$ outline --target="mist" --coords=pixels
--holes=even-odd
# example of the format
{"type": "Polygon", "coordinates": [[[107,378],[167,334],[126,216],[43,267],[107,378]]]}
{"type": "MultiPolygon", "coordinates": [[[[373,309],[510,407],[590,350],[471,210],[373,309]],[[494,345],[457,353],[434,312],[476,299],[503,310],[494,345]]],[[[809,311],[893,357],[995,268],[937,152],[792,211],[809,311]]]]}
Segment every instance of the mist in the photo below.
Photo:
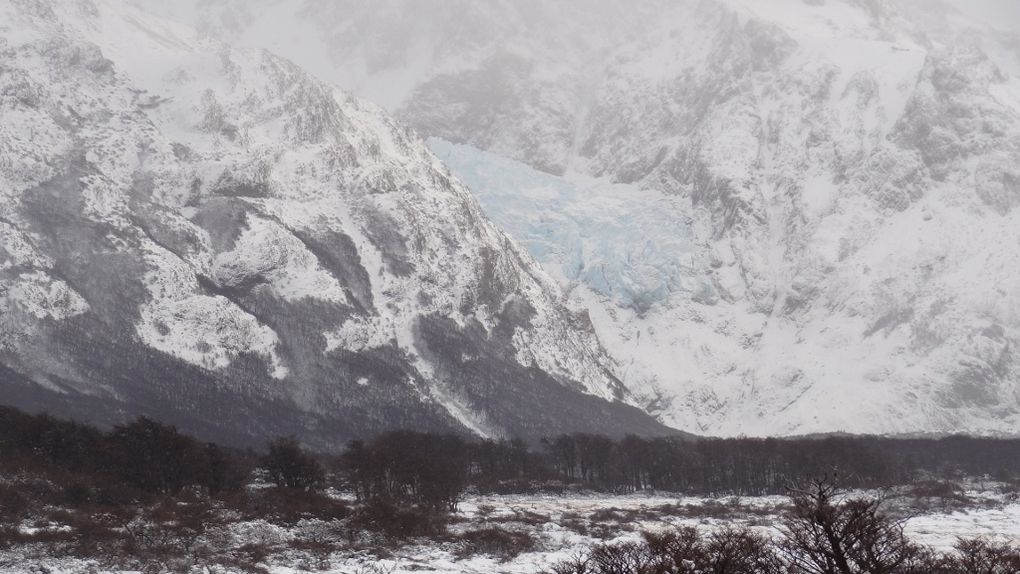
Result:
{"type": "Polygon", "coordinates": [[[999,29],[1015,33],[1020,33],[1020,3],[1013,0],[945,0],[954,8],[986,25],[999,29]]]}

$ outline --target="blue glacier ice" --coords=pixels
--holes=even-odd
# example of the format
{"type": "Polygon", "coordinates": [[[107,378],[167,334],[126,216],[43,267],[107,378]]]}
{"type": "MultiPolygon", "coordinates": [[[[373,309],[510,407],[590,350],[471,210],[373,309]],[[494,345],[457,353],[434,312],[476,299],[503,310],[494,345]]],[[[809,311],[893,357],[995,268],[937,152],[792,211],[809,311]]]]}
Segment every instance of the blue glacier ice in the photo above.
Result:
{"type": "Polygon", "coordinates": [[[680,200],[654,191],[577,176],[561,177],[538,171],[524,164],[469,146],[432,138],[428,142],[430,148],[475,195],[488,216],[517,241],[552,275],[570,287],[580,283],[620,305],[642,312],[675,294],[711,299],[711,288],[698,271],[704,268],[702,251],[695,243],[680,200]]]}

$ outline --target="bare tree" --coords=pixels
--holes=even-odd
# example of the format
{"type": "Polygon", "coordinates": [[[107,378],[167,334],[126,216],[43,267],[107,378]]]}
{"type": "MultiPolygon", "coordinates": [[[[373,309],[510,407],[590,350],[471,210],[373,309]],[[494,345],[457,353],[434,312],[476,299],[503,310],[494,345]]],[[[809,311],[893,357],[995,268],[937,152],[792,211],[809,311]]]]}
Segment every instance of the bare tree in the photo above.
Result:
{"type": "Polygon", "coordinates": [[[792,490],[792,508],[784,522],[785,541],[782,546],[790,572],[809,574],[896,574],[913,572],[916,564],[921,561],[921,550],[908,540],[903,531],[903,521],[892,518],[881,510],[883,499],[866,497],[845,498],[836,476],[832,475],[811,481],[807,487],[792,490]]]}
{"type": "Polygon", "coordinates": [[[997,543],[986,540],[974,539],[970,540],[960,540],[956,546],[957,556],[953,558],[958,572],[966,572],[970,574],[1014,574],[1020,571],[1020,548],[1004,543],[997,543]]]}
{"type": "Polygon", "coordinates": [[[322,484],[325,478],[324,469],[316,459],[302,449],[294,438],[281,438],[270,443],[268,453],[263,457],[262,462],[272,481],[279,487],[310,492],[316,491],[322,484]]]}

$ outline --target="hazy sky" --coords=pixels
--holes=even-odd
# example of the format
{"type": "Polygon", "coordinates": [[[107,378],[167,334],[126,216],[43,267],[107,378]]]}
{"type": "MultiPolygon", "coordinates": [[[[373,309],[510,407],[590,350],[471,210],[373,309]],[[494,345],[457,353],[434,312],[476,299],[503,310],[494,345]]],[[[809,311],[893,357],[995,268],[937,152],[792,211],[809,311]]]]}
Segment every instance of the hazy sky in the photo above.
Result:
{"type": "Polygon", "coordinates": [[[955,6],[961,11],[968,14],[977,19],[985,20],[989,24],[999,28],[1020,32],[1020,0],[948,0],[949,3],[955,6]]]}

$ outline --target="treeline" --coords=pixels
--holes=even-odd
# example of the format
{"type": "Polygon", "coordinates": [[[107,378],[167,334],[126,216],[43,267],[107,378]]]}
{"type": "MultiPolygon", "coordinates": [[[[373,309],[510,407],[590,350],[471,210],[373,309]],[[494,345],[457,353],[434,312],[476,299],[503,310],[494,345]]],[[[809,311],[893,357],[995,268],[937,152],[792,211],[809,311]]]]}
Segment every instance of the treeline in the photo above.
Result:
{"type": "Polygon", "coordinates": [[[272,441],[262,453],[227,449],[189,437],[170,426],[143,418],[108,430],[0,407],[0,549],[45,546],[53,555],[91,556],[119,569],[155,571],[219,568],[257,571],[272,552],[300,552],[323,562],[335,551],[424,536],[452,540],[470,553],[495,548],[510,555],[530,549],[535,542],[529,534],[489,528],[453,535],[445,528],[460,497],[470,489],[504,492],[577,487],[623,492],[651,488],[699,493],[792,493],[792,508],[783,514],[780,539],[768,539],[748,530],[726,529],[706,535],[690,529],[648,534],[642,542],[600,546],[553,569],[556,574],[660,574],[682,572],[926,573],[1017,572],[1020,561],[1016,548],[987,541],[962,541],[955,552],[942,554],[914,545],[903,534],[903,523],[883,514],[877,499],[845,499],[832,481],[805,482],[804,477],[829,475],[837,467],[844,487],[888,486],[920,479],[988,476],[1004,480],[1018,478],[1020,441],[960,438],[903,440],[852,437],[794,440],[724,440],[622,439],[580,434],[559,436],[533,446],[521,441],[478,441],[458,436],[399,431],[348,444],[341,456],[317,456],[287,437],[272,441]],[[274,544],[232,538],[230,526],[238,520],[260,520],[293,527],[312,517],[328,529],[274,544]],[[361,504],[350,506],[326,490],[333,488],[355,493],[361,504]],[[803,491],[790,491],[796,484],[809,484],[803,491]],[[25,523],[47,527],[20,528],[25,523]]]}
{"type": "Polygon", "coordinates": [[[795,439],[682,439],[628,437],[618,440],[591,434],[561,435],[531,446],[521,440],[469,441],[453,436],[436,436],[404,431],[384,434],[370,442],[353,441],[341,458],[340,473],[348,477],[353,490],[365,499],[385,499],[453,507],[457,492],[470,485],[484,492],[515,493],[572,486],[607,492],[624,493],[649,490],[707,495],[753,495],[786,494],[790,484],[836,471],[845,476],[849,487],[881,488],[934,479],[986,478],[1005,481],[1020,479],[1020,440],[954,436],[937,439],[902,439],[841,436],[795,439]]]}
{"type": "MultiPolygon", "coordinates": [[[[356,516],[345,502],[318,492],[328,481],[322,463],[290,439],[275,440],[263,454],[228,449],[182,434],[173,427],[144,418],[107,430],[0,407],[0,570],[20,567],[27,556],[36,556],[39,548],[44,556],[90,558],[110,570],[158,572],[215,571],[264,571],[261,565],[270,551],[289,550],[235,539],[229,535],[233,522],[258,520],[289,527],[310,518],[331,522],[356,516]],[[260,487],[263,480],[276,484],[276,488],[260,487]]],[[[318,547],[305,539],[295,541],[293,550],[327,552],[333,546],[318,547]]]]}
{"type": "Polygon", "coordinates": [[[630,492],[649,489],[712,495],[727,494],[750,495],[783,494],[791,483],[837,470],[852,477],[854,487],[869,488],[899,485],[926,478],[986,477],[1004,480],[1020,478],[1020,440],[955,436],[936,439],[907,439],[861,436],[831,436],[822,438],[762,439],[749,438],[682,440],[667,438],[646,439],[632,436],[615,442],[604,436],[573,434],[544,440],[540,452],[524,455],[519,443],[503,442],[481,445],[481,460],[496,458],[499,464],[482,473],[486,482],[513,480],[514,471],[523,476],[540,477],[551,471],[560,480],[602,490],[630,492]]]}
{"type": "Polygon", "coordinates": [[[831,437],[815,439],[648,439],[630,436],[616,441],[604,436],[585,434],[560,435],[533,447],[520,440],[496,441],[469,441],[459,437],[399,431],[384,434],[369,442],[352,441],[336,466],[336,475],[362,500],[381,500],[399,504],[416,504],[452,511],[460,495],[468,486],[483,492],[507,494],[573,488],[619,493],[653,490],[713,496],[786,494],[791,484],[837,471],[851,488],[882,488],[922,481],[979,477],[1009,481],[1020,479],[1020,440],[951,437],[940,439],[888,439],[872,437],[831,437]]]}
{"type": "Polygon", "coordinates": [[[901,485],[920,480],[984,477],[1006,481],[1020,479],[1020,440],[954,436],[937,439],[902,439],[849,436],[790,439],[685,439],[628,437],[618,440],[591,434],[560,435],[531,446],[520,440],[471,440],[455,435],[432,435],[408,431],[390,431],[371,440],[350,442],[340,456],[312,456],[291,439],[274,440],[263,454],[222,448],[187,436],[172,427],[144,418],[105,431],[86,425],[0,407],[0,469],[39,467],[88,478],[92,498],[115,488],[160,495],[172,495],[190,487],[212,494],[240,491],[258,467],[270,482],[295,491],[314,492],[328,485],[353,492],[361,499],[401,505],[419,505],[438,510],[452,510],[464,489],[507,493],[572,486],[608,492],[652,490],[708,495],[751,495],[784,494],[790,484],[838,470],[853,488],[871,488],[901,485]]]}
{"type": "Polygon", "coordinates": [[[211,443],[204,443],[179,432],[173,427],[143,417],[105,432],[89,425],[57,419],[47,415],[30,415],[12,408],[0,407],[0,470],[44,472],[64,481],[73,481],[79,498],[122,498],[144,494],[171,495],[190,487],[201,488],[212,494],[239,490],[247,479],[253,460],[236,451],[229,451],[211,443]]]}

